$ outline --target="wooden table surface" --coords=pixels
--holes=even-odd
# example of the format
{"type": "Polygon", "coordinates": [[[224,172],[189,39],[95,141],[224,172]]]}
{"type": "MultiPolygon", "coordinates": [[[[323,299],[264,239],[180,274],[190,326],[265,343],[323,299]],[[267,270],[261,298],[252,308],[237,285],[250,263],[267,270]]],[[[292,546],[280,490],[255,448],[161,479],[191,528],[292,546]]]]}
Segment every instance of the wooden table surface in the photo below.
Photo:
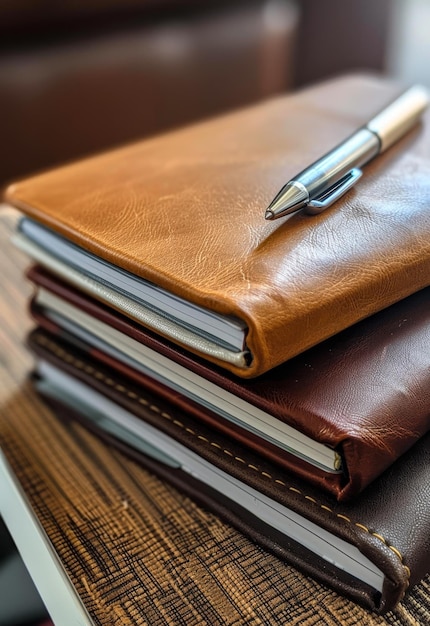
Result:
{"type": "MultiPolygon", "coordinates": [[[[412,590],[396,610],[382,617],[370,613],[311,580],[260,548],[239,533],[88,433],[80,426],[60,423],[35,394],[28,379],[33,362],[24,345],[26,333],[31,326],[27,313],[27,301],[31,291],[23,276],[27,261],[8,241],[16,218],[13,212],[5,207],[0,213],[0,445],[55,553],[95,624],[107,626],[181,624],[189,626],[299,624],[303,626],[326,625],[348,626],[379,625],[411,626],[430,624],[430,577],[412,590]]],[[[59,624],[69,624],[66,614],[59,624]]]]}

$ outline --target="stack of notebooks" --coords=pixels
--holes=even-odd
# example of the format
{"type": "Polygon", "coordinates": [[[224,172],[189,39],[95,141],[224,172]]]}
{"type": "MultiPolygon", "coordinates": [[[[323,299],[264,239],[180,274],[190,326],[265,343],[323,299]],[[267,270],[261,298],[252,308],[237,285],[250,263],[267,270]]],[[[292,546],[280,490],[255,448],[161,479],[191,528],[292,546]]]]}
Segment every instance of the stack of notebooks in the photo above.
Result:
{"type": "Polygon", "coordinates": [[[428,571],[430,560],[430,406],[430,126],[426,121],[367,167],[357,187],[318,217],[299,212],[286,219],[267,222],[263,214],[274,193],[293,175],[357,129],[398,95],[399,87],[374,78],[355,76],[341,79],[57,169],[8,187],[7,201],[22,212],[14,241],[35,262],[27,274],[35,289],[29,310],[37,325],[27,340],[36,358],[34,384],[62,418],[80,420],[162,477],[304,572],[381,614],[395,606],[408,588],[428,571]]]}

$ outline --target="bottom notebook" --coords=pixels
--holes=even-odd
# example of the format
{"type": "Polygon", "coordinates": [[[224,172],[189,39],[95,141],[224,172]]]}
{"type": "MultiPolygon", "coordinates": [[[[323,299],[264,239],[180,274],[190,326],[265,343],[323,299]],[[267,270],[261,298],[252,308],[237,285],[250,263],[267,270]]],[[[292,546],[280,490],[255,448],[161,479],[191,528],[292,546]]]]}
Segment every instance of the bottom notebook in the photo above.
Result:
{"type": "Polygon", "coordinates": [[[421,579],[428,569],[430,542],[430,435],[422,439],[352,503],[341,504],[309,485],[194,420],[159,398],[145,393],[130,381],[87,357],[43,331],[35,330],[28,341],[37,356],[35,386],[55,407],[59,415],[80,420],[134,456],[152,471],[214,511],[267,548],[308,574],[367,607],[382,613],[393,608],[410,585],[421,579]]]}

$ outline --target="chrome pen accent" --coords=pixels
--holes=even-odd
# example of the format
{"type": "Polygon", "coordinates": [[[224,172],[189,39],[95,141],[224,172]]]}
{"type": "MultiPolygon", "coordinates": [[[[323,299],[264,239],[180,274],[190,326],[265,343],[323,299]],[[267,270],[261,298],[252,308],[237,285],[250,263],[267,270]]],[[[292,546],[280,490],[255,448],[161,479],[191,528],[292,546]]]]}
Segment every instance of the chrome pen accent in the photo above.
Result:
{"type": "Polygon", "coordinates": [[[410,88],[363,127],[285,184],[272,201],[265,212],[265,219],[270,220],[279,218],[305,208],[307,213],[318,214],[332,204],[354,185],[362,174],[360,168],[396,142],[416,124],[429,103],[429,96],[427,90],[419,86],[410,88]]]}

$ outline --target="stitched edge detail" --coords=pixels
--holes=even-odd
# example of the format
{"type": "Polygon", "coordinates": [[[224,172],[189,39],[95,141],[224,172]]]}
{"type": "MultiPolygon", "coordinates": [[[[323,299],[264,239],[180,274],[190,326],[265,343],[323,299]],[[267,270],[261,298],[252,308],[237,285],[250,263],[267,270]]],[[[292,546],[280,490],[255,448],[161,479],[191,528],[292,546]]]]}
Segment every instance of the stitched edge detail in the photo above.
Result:
{"type": "Polygon", "coordinates": [[[168,420],[173,424],[207,444],[217,449],[237,462],[246,466],[266,478],[309,501],[321,509],[330,513],[340,520],[350,524],[381,541],[399,560],[407,575],[406,589],[409,585],[410,569],[403,561],[403,555],[396,547],[390,544],[383,536],[376,532],[372,532],[367,526],[352,520],[346,515],[336,512],[329,506],[319,503],[316,499],[289,485],[282,480],[274,477],[269,473],[261,470],[256,466],[224,448],[219,444],[199,434],[155,405],[151,403],[145,398],[126,388],[93,367],[84,363],[47,338],[36,335],[35,339],[38,344],[48,349],[58,357],[91,375],[116,390],[146,407],[146,408],[168,420]]]}

